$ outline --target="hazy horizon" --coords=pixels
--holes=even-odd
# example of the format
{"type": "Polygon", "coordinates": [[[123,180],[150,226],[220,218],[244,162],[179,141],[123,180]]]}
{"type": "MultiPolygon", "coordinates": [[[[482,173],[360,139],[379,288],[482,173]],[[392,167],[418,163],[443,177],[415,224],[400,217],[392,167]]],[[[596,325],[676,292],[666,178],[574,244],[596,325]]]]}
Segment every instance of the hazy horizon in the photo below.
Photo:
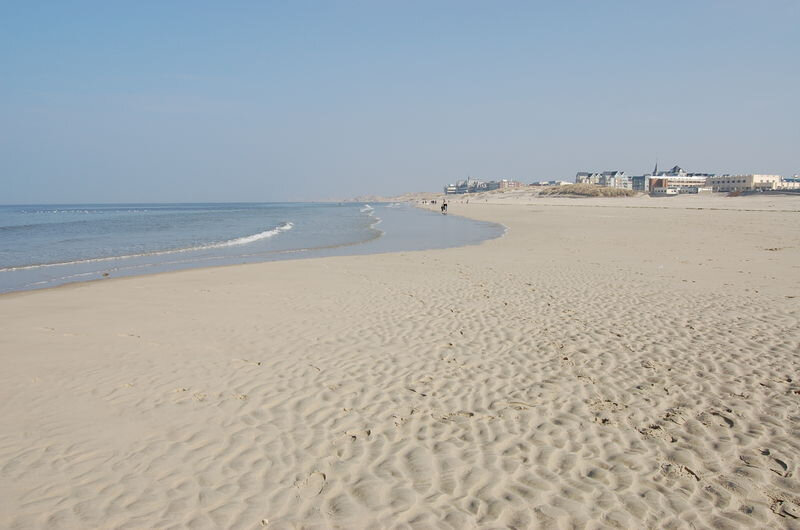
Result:
{"type": "Polygon", "coordinates": [[[678,164],[691,172],[800,174],[800,103],[796,92],[800,86],[800,1],[777,0],[760,3],[712,0],[652,4],[632,1],[535,3],[407,2],[395,4],[346,2],[239,3],[222,5],[208,2],[120,5],[95,2],[50,5],[26,3],[0,5],[0,204],[228,202],[299,201],[440,190],[442,185],[469,176],[486,179],[571,180],[577,171],[622,170],[635,175],[678,164]]]}

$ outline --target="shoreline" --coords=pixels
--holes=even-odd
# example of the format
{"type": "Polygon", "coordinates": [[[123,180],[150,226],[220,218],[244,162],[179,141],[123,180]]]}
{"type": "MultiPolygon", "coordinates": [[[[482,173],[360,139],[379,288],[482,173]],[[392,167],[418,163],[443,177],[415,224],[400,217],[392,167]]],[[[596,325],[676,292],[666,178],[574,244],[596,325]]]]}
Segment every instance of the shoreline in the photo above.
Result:
{"type": "MultiPolygon", "coordinates": [[[[450,214],[505,224],[506,235],[470,246],[209,267],[0,295],[0,347],[5,362],[0,387],[0,527],[192,526],[201,528],[384,527],[408,525],[455,528],[609,526],[637,528],[708,526],[793,528],[800,499],[800,355],[800,223],[786,223],[790,211],[707,209],[714,201],[702,201],[703,209],[546,204],[449,203],[450,214]]],[[[777,201],[780,208],[792,208],[791,198],[777,201]]]]}
{"type": "MultiPolygon", "coordinates": [[[[154,272],[134,275],[99,278],[65,283],[47,287],[4,292],[0,292],[0,300],[18,295],[27,295],[42,292],[72,288],[76,289],[87,285],[135,280],[141,278],[173,275],[195,271],[212,271],[218,269],[234,269],[240,267],[257,267],[264,264],[302,261],[309,260],[320,260],[394,254],[401,254],[419,252],[431,252],[439,250],[480,246],[493,240],[503,238],[508,231],[508,227],[500,223],[495,223],[505,230],[500,235],[474,243],[466,243],[460,246],[429,249],[391,250],[372,252],[368,253],[338,254],[319,256],[301,257],[278,260],[264,261],[245,263],[232,263],[154,272]]],[[[362,242],[345,244],[328,247],[322,247],[309,250],[328,250],[337,248],[357,246],[367,243],[382,236],[379,235],[372,239],[362,242]]],[[[310,249],[301,249],[293,252],[304,252],[310,249]]],[[[459,217],[470,218],[462,215],[459,217]]]]}
{"type": "MultiPolygon", "coordinates": [[[[13,293],[43,290],[66,285],[122,278],[144,276],[178,271],[301,259],[313,259],[330,256],[371,254],[415,250],[409,247],[409,231],[423,219],[412,219],[401,226],[396,218],[397,212],[384,210],[382,215],[390,217],[388,241],[386,229],[380,227],[385,219],[373,215],[370,236],[358,241],[320,245],[316,247],[280,249],[228,256],[197,256],[181,261],[159,261],[147,262],[137,265],[127,260],[156,259],[198,252],[203,249],[177,249],[159,250],[141,254],[102,257],[59,263],[50,263],[12,267],[0,271],[0,275],[33,275],[46,270],[59,270],[68,276],[46,277],[39,281],[29,283],[23,288],[11,287],[7,290],[0,292],[0,296],[13,293]],[[78,272],[82,267],[103,264],[90,270],[78,272]],[[80,276],[87,279],[72,279],[80,276]]],[[[428,237],[413,243],[420,250],[475,244],[467,238],[453,242],[428,237]]],[[[486,232],[479,241],[497,236],[490,233],[491,222],[484,222],[486,232]]],[[[455,216],[468,224],[475,221],[463,216],[455,216]]],[[[8,286],[14,284],[9,280],[5,280],[8,286]]]]}

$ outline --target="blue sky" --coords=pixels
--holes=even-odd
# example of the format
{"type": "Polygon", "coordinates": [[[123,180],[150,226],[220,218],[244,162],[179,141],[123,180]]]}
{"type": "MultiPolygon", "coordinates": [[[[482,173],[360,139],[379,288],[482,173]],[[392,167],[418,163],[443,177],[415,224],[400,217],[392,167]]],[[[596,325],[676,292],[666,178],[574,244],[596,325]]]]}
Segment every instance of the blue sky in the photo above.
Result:
{"type": "Polygon", "coordinates": [[[621,169],[634,174],[650,170],[654,162],[706,172],[800,173],[800,1],[649,1],[572,2],[384,2],[58,2],[0,2],[0,203],[295,200],[440,189],[443,184],[469,175],[486,178],[569,179],[579,170],[621,169]]]}

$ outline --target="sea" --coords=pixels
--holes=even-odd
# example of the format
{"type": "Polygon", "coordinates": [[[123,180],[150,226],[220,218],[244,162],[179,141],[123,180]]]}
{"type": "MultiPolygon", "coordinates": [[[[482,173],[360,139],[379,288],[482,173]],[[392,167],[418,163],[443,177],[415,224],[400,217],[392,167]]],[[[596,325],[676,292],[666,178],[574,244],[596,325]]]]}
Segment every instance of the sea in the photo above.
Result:
{"type": "Polygon", "coordinates": [[[504,234],[504,226],[417,208],[407,203],[218,203],[214,204],[113,204],[0,206],[0,293],[46,288],[69,283],[212,266],[341,255],[363,254],[443,248],[475,244],[504,234]]]}

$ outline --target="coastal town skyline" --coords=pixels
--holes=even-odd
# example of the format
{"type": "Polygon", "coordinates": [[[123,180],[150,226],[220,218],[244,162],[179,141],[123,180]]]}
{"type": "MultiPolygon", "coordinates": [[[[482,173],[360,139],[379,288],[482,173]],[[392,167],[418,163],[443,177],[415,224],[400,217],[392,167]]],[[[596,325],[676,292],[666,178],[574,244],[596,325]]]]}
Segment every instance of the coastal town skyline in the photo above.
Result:
{"type": "Polygon", "coordinates": [[[464,194],[487,191],[519,188],[529,186],[563,186],[573,184],[582,184],[600,187],[615,188],[658,195],[673,195],[685,193],[762,191],[785,191],[800,192],[800,173],[787,177],[782,175],[758,173],[721,173],[688,171],[679,165],[675,165],[667,169],[659,169],[657,160],[651,171],[638,174],[627,173],[623,170],[577,171],[573,178],[558,178],[550,179],[540,178],[508,177],[485,179],[470,176],[445,185],[443,189],[445,194],[464,194]]]}

